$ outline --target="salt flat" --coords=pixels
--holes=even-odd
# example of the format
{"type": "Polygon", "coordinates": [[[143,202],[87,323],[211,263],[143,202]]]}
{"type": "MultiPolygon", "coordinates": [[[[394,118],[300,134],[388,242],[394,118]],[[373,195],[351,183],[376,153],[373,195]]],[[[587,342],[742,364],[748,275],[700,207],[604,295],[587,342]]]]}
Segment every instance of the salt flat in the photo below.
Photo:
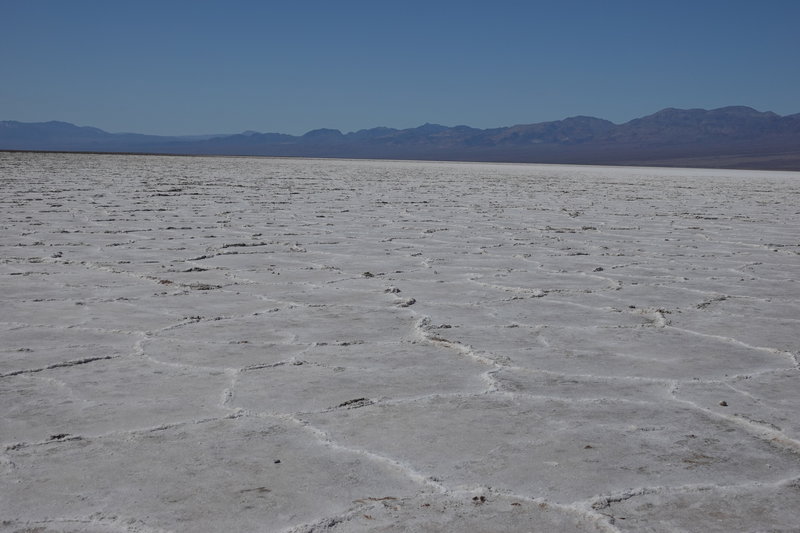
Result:
{"type": "Polygon", "coordinates": [[[415,162],[0,153],[2,231],[0,248],[0,532],[331,531],[569,531],[800,531],[800,175],[795,173],[415,162]]]}

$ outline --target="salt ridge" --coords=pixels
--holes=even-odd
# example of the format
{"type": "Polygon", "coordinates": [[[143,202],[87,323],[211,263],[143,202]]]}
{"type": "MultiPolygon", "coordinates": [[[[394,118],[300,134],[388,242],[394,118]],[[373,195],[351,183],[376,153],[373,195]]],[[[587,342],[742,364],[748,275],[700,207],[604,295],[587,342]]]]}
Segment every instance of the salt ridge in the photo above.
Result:
{"type": "Polygon", "coordinates": [[[184,530],[365,531],[382,529],[618,531],[639,530],[690,517],[697,530],[781,527],[798,519],[792,506],[738,516],[725,497],[795,501],[800,467],[796,382],[800,366],[792,335],[798,309],[797,174],[779,173],[440,163],[153,157],[0,153],[4,188],[0,273],[4,296],[0,326],[5,354],[0,364],[0,494],[8,503],[0,531],[29,527],[159,532],[184,530]],[[701,512],[677,510],[682,498],[693,498],[701,512]],[[75,467],[93,476],[89,482],[76,482],[75,467]]]}

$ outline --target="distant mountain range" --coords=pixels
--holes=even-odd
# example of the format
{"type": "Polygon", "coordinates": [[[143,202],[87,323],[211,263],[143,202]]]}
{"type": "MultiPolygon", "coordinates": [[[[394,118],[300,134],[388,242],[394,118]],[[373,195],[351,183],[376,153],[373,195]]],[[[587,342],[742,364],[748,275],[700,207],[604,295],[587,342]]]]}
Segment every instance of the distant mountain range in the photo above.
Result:
{"type": "Polygon", "coordinates": [[[300,136],[277,133],[246,132],[239,134],[172,137],[108,132],[93,127],[80,127],[64,122],[26,123],[0,120],[0,150],[112,152],[199,155],[243,155],[513,162],[703,167],[800,170],[800,114],[784,116],[740,106],[710,110],[670,108],[621,124],[586,116],[578,116],[556,121],[487,129],[429,124],[407,129],[380,127],[347,133],[332,129],[317,129],[300,136]]]}

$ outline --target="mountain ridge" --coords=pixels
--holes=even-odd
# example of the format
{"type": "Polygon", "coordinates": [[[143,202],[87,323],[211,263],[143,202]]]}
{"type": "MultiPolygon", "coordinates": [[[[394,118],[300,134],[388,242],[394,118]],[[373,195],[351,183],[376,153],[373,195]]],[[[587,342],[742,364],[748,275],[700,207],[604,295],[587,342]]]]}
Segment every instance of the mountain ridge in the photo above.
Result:
{"type": "Polygon", "coordinates": [[[580,115],[554,121],[481,129],[464,125],[450,126],[429,123],[413,128],[398,129],[382,126],[344,133],[338,129],[320,128],[298,135],[249,131],[233,134],[181,136],[161,136],[130,133],[110,133],[97,128],[56,121],[33,123],[0,120],[0,150],[119,152],[198,155],[233,155],[484,161],[508,162],[688,166],[800,170],[800,113],[782,116],[770,111],[762,112],[746,106],[730,106],[710,110],[668,108],[619,124],[600,118],[580,115]]]}

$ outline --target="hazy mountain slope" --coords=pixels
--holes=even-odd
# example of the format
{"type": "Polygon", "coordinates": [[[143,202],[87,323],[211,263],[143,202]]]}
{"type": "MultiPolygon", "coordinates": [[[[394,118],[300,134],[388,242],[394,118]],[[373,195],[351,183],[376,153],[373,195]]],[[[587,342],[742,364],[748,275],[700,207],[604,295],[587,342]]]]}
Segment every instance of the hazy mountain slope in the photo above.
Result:
{"type": "Polygon", "coordinates": [[[301,136],[273,133],[246,132],[241,134],[194,137],[170,137],[130,134],[114,134],[90,127],[80,127],[64,122],[24,123],[12,121],[0,122],[0,150],[81,151],[237,155],[421,159],[598,164],[644,164],[793,169],[800,170],[800,114],[784,116],[740,106],[710,110],[669,108],[619,125],[599,118],[579,116],[556,121],[489,129],[431,124],[401,130],[379,127],[347,133],[325,128],[310,131],[301,136]]]}

